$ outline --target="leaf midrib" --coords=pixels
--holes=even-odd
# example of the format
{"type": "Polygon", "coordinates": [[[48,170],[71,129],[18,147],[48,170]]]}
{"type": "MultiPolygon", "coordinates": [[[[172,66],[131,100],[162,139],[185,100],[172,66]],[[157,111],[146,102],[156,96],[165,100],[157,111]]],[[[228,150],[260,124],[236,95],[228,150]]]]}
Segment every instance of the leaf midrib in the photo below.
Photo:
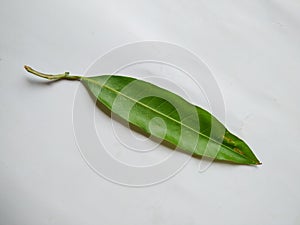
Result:
{"type": "MultiPolygon", "coordinates": [[[[205,138],[214,142],[218,144],[237,155],[250,161],[254,163],[256,162],[251,159],[250,159],[244,155],[234,151],[227,146],[222,143],[219,142],[196,130],[173,118],[168,116],[157,110],[153,108],[148,106],[143,103],[132,98],[131,97],[124,94],[123,93],[104,84],[102,85],[98,82],[88,77],[81,77],[82,80],[86,80],[89,82],[91,82],[101,87],[102,88],[106,88],[117,94],[121,95],[128,99],[153,111],[175,122],[193,131],[199,135],[205,137],[205,138]]],[[[193,105],[196,107],[198,106],[193,105]]]]}

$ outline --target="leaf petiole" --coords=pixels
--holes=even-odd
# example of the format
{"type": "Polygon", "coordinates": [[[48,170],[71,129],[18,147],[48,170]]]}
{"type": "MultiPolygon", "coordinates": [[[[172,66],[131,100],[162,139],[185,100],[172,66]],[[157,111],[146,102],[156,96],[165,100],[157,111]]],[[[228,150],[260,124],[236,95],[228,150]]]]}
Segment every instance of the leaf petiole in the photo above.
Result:
{"type": "Polygon", "coordinates": [[[59,80],[63,79],[70,80],[79,80],[83,77],[79,76],[70,76],[68,71],[63,74],[57,74],[55,75],[51,74],[47,74],[39,72],[30,67],[26,65],[24,67],[26,71],[40,77],[50,80],[59,80]]]}

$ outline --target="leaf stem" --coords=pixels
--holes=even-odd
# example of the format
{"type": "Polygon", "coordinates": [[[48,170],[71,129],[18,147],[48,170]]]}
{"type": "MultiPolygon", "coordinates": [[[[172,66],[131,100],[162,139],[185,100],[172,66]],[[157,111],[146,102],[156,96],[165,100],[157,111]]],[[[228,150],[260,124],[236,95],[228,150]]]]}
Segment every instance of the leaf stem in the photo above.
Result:
{"type": "Polygon", "coordinates": [[[79,76],[70,76],[68,71],[62,74],[57,74],[55,75],[51,74],[47,74],[39,72],[30,67],[26,65],[24,67],[26,71],[40,77],[50,80],[59,80],[63,79],[70,80],[79,80],[83,77],[79,76]]]}

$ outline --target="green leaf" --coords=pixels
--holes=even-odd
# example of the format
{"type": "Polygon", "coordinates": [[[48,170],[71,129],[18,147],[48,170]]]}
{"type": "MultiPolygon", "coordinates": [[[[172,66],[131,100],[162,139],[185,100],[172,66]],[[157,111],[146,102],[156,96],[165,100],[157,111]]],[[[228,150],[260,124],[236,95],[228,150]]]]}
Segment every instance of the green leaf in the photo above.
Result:
{"type": "Polygon", "coordinates": [[[261,164],[246,143],[231,133],[213,116],[208,112],[203,109],[188,102],[179,96],[167,90],[147,82],[126,76],[106,75],[90,77],[71,76],[67,73],[55,75],[49,75],[40,73],[25,65],[26,70],[38,76],[53,80],[65,79],[72,80],[80,80],[99,101],[115,114],[132,124],[138,127],[147,133],[164,140],[174,145],[180,149],[194,155],[208,157],[240,164],[245,164],[254,165],[261,164]]]}
{"type": "Polygon", "coordinates": [[[167,141],[177,146],[183,150],[196,155],[211,157],[221,160],[225,160],[242,164],[259,164],[258,160],[248,146],[241,140],[231,133],[214,117],[206,111],[196,106],[189,103],[179,96],[164,89],[147,82],[129,77],[109,75],[103,75],[95,77],[82,78],[83,83],[93,94],[98,100],[114,113],[131,123],[137,126],[147,133],[167,141]],[[162,124],[163,120],[164,126],[162,124]]]}

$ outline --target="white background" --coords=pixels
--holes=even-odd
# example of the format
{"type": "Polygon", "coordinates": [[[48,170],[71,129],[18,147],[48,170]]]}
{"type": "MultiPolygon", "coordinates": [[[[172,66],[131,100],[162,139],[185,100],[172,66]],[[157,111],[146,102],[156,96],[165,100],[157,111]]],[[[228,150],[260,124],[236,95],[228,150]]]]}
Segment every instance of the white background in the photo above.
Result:
{"type": "Polygon", "coordinates": [[[172,0],[136,1],[98,0],[73,1],[1,0],[0,5],[0,72],[1,76],[0,87],[0,225],[29,225],[52,224],[65,225],[126,224],[131,225],[146,224],[190,224],[236,225],[241,224],[300,224],[300,178],[299,148],[300,126],[299,79],[300,69],[300,4],[299,0],[273,1],[254,0],[250,1],[188,1],[172,0]],[[132,188],[114,184],[100,177],[89,168],[78,151],[73,133],[72,116],[73,99],[79,84],[65,81],[49,84],[24,72],[23,65],[27,64],[47,72],[58,72],[69,71],[81,75],[96,58],[115,47],[131,41],[156,40],[175,43],[193,51],[209,66],[222,91],[226,108],[226,124],[229,129],[247,141],[264,165],[256,167],[215,163],[204,173],[198,173],[199,159],[192,159],[178,175],[161,184],[145,188],[132,188]]]}

